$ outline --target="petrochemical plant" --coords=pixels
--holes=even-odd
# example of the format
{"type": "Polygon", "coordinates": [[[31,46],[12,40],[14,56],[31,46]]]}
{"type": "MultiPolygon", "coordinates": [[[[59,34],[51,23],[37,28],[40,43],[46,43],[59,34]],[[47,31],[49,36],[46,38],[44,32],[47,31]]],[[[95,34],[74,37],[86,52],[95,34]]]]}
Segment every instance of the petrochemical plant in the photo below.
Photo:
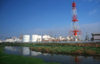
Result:
{"type": "MultiPolygon", "coordinates": [[[[70,32],[70,36],[65,37],[65,38],[61,36],[60,36],[57,38],[52,37],[49,35],[42,35],[44,36],[38,35],[32,35],[32,37],[31,42],[35,42],[48,41],[81,41],[80,34],[81,36],[81,32],[78,25],[78,21],[76,12],[77,12],[76,8],[76,4],[74,0],[72,3],[72,10],[73,14],[72,19],[73,24],[72,28],[70,32]]],[[[24,35],[23,38],[23,42],[29,42],[30,40],[30,36],[28,35],[24,35]]]]}
{"type": "Polygon", "coordinates": [[[31,36],[29,35],[23,35],[23,37],[21,38],[13,37],[5,40],[4,42],[55,42],[68,41],[73,41],[73,37],[69,37],[71,36],[64,37],[60,36],[56,38],[49,35],[39,35],[35,34],[31,36]]]}
{"type": "MultiPolygon", "coordinates": [[[[49,35],[45,34],[47,35],[40,35],[36,34],[30,35],[23,35],[20,37],[19,38],[13,37],[5,40],[4,42],[54,42],[67,41],[82,41],[81,36],[81,29],[80,31],[77,17],[77,13],[75,12],[77,12],[76,8],[76,4],[74,0],[72,3],[72,29],[70,29],[69,34],[68,36],[64,37],[61,36],[57,37],[53,37],[49,35]]],[[[100,40],[100,39],[97,38],[95,38],[99,36],[100,38],[100,34],[92,34],[92,36],[91,40],[96,40],[94,39],[100,40]]],[[[89,41],[90,39],[87,34],[86,36],[86,40],[89,41]]],[[[1,39],[0,42],[2,42],[1,39]]]]}

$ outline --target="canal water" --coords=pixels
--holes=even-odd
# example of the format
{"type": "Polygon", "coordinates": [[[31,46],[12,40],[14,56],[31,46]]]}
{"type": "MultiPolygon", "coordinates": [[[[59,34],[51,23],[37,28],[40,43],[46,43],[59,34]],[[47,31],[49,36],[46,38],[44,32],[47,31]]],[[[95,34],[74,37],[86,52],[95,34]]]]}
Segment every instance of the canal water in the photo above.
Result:
{"type": "Polygon", "coordinates": [[[38,52],[30,50],[30,48],[29,47],[25,47],[11,46],[5,46],[4,51],[5,53],[9,54],[22,55],[26,56],[30,56],[43,59],[45,62],[57,62],[63,64],[100,64],[100,57],[98,56],[77,56],[67,55],[63,55],[51,54],[38,52]]]}

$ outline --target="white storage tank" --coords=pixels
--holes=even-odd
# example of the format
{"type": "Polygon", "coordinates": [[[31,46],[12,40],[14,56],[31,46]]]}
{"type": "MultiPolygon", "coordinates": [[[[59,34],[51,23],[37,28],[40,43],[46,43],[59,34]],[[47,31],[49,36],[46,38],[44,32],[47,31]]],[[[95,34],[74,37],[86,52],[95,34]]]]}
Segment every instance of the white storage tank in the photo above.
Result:
{"type": "Polygon", "coordinates": [[[42,36],[40,35],[32,35],[32,42],[41,42],[42,40],[42,36]]]}
{"type": "Polygon", "coordinates": [[[30,35],[23,35],[23,42],[30,42],[30,35]]]}

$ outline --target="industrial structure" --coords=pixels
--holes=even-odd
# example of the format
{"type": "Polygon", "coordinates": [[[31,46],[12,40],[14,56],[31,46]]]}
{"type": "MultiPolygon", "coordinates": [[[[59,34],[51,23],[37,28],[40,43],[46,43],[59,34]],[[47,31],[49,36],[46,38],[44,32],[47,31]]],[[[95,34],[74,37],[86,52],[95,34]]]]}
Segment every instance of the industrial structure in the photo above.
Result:
{"type": "Polygon", "coordinates": [[[92,36],[91,40],[94,41],[100,41],[100,33],[93,33],[91,34],[92,36]]]}
{"type": "Polygon", "coordinates": [[[42,40],[42,36],[40,35],[35,34],[33,35],[32,36],[32,42],[41,42],[42,40]]]}
{"type": "Polygon", "coordinates": [[[30,35],[23,35],[23,42],[30,42],[30,35]]]}
{"type": "MultiPolygon", "coordinates": [[[[30,42],[32,43],[35,42],[33,43],[40,42],[38,43],[43,42],[61,42],[66,41],[64,42],[71,41],[71,42],[74,41],[72,42],[78,41],[82,41],[80,36],[81,34],[81,29],[80,31],[78,22],[77,13],[76,4],[75,0],[73,0],[72,5],[72,28],[70,32],[69,33],[71,34],[65,37],[61,36],[57,37],[53,37],[53,36],[47,34],[43,35],[34,34],[32,35],[20,35],[18,39],[17,37],[8,38],[5,40],[4,41],[0,40],[0,43],[5,42],[14,42],[12,43],[17,42],[22,42],[25,43],[23,42],[27,43],[31,43],[30,42]]],[[[100,33],[94,33],[90,34],[92,35],[91,41],[96,41],[100,41],[100,33]]],[[[86,33],[85,42],[88,41],[90,41],[90,39],[88,33],[86,33]]]]}
{"type": "Polygon", "coordinates": [[[71,33],[73,37],[73,41],[79,41],[80,39],[80,35],[81,31],[79,29],[77,16],[76,4],[74,0],[72,3],[72,14],[73,16],[72,17],[73,27],[71,31],[71,33]]]}

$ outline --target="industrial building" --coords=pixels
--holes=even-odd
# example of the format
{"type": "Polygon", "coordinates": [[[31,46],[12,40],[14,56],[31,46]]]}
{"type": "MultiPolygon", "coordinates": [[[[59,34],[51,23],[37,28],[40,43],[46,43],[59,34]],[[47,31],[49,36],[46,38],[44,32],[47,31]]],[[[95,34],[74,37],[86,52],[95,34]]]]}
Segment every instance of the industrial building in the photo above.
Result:
{"type": "Polygon", "coordinates": [[[17,42],[22,42],[22,40],[16,37],[11,37],[13,38],[9,38],[2,42],[14,42],[12,43],[17,42]]]}
{"type": "Polygon", "coordinates": [[[32,42],[41,42],[42,40],[42,36],[40,35],[34,35],[36,34],[32,35],[32,42]]]}
{"type": "Polygon", "coordinates": [[[48,40],[52,37],[50,35],[43,35],[43,40],[48,40]]]}
{"type": "Polygon", "coordinates": [[[53,41],[55,40],[55,38],[50,36],[51,35],[43,35],[42,37],[42,41],[50,41],[48,42],[53,41]]]}
{"type": "Polygon", "coordinates": [[[30,35],[23,35],[23,42],[30,42],[30,35]]]}
{"type": "Polygon", "coordinates": [[[33,42],[31,43],[38,42],[52,42],[56,41],[54,42],[61,41],[73,41],[73,37],[70,36],[66,37],[59,36],[58,38],[56,37],[57,38],[52,37],[49,35],[41,35],[33,34],[32,37],[29,35],[23,35],[23,42],[33,42]]]}
{"type": "Polygon", "coordinates": [[[94,41],[100,41],[100,33],[93,33],[91,34],[92,36],[91,40],[94,41]]]}

